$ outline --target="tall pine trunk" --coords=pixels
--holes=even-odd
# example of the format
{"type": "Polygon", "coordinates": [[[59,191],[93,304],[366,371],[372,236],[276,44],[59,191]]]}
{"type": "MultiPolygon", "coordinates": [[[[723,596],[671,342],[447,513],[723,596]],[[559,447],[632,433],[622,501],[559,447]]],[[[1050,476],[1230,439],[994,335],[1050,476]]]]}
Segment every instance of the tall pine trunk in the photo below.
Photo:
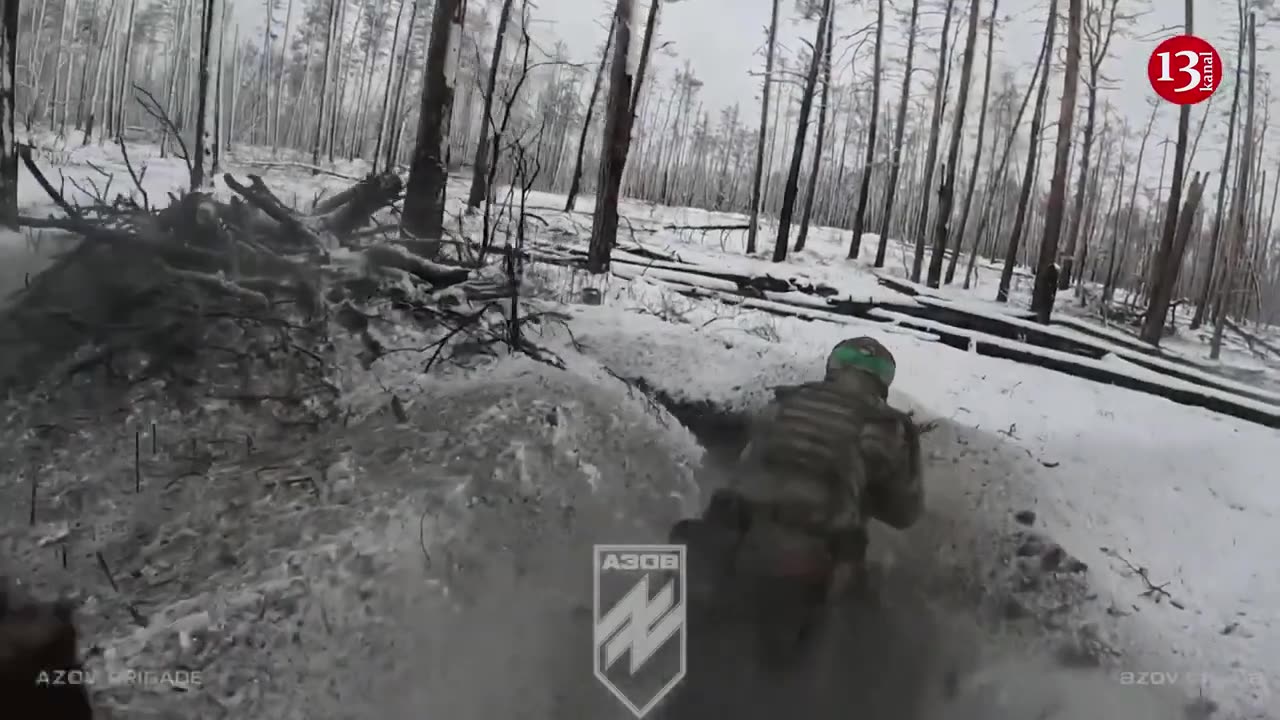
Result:
{"type": "Polygon", "coordinates": [[[588,255],[587,270],[595,275],[608,270],[612,248],[616,242],[618,215],[617,205],[630,142],[631,122],[632,69],[630,65],[630,51],[635,13],[635,0],[617,0],[613,22],[615,35],[614,53],[610,75],[610,84],[600,158],[599,176],[588,255]]]}
{"type": "Polygon", "coordinates": [[[1058,0],[1050,0],[1050,5],[1045,36],[1045,61],[1031,121],[1026,165],[1013,226],[1005,251],[1004,261],[996,297],[997,302],[1007,301],[1024,229],[1028,204],[1033,186],[1039,150],[1039,142],[1049,79],[1052,73],[1053,42],[1056,31],[1058,0]]]}
{"type": "Polygon", "coordinates": [[[566,212],[573,212],[579,192],[586,145],[605,71],[609,65],[608,58],[613,41],[615,26],[611,23],[601,58],[585,110],[568,193],[565,208],[566,212]]]}
{"type": "Polygon", "coordinates": [[[0,0],[4,3],[0,15],[0,70],[0,222],[16,230],[18,210],[18,151],[16,137],[15,101],[16,97],[16,61],[19,18],[19,0],[0,0]]]}
{"type": "Polygon", "coordinates": [[[1241,24],[1237,47],[1237,56],[1232,104],[1229,115],[1226,143],[1223,148],[1223,164],[1220,172],[1215,211],[1206,263],[1193,317],[1190,324],[1190,329],[1197,329],[1202,325],[1215,287],[1215,274],[1218,270],[1217,257],[1219,253],[1230,171],[1230,164],[1235,141],[1235,132],[1240,99],[1242,72],[1244,63],[1245,41],[1245,17],[1241,13],[1240,20],[1241,24]]]}
{"type": "Polygon", "coordinates": [[[435,0],[424,69],[419,118],[414,151],[406,188],[401,230],[404,235],[428,241],[424,249],[427,256],[434,256],[438,251],[444,228],[445,197],[448,180],[448,150],[458,56],[466,11],[466,0],[435,0]]]}
{"type": "Polygon", "coordinates": [[[1039,250],[1031,308],[1042,322],[1047,323],[1053,307],[1057,284],[1058,268],[1056,262],[1065,210],[1066,188],[1070,169],[1073,127],[1079,83],[1082,12],[1082,0],[1068,0],[1067,51],[1059,116],[1056,130],[1055,161],[1047,202],[1043,232],[1039,250]]]}
{"type": "Polygon", "coordinates": [[[966,41],[958,91],[958,102],[953,119],[948,157],[940,190],[933,245],[927,277],[927,284],[935,289],[940,285],[948,233],[948,226],[953,209],[955,182],[960,155],[960,145],[963,134],[971,81],[972,69],[976,48],[980,0],[971,0],[966,41]]]}
{"type": "Polygon", "coordinates": [[[1240,271],[1240,262],[1246,242],[1246,206],[1250,188],[1253,155],[1248,146],[1253,140],[1257,73],[1256,50],[1256,17],[1249,11],[1248,19],[1249,81],[1248,103],[1244,131],[1242,136],[1241,161],[1238,180],[1233,199],[1232,218],[1227,255],[1224,259],[1221,280],[1218,284],[1217,312],[1210,347],[1210,358],[1216,360],[1220,358],[1222,340],[1228,312],[1235,297],[1236,274],[1240,271]]]}
{"type": "Polygon", "coordinates": [[[804,249],[810,226],[810,221],[817,193],[826,129],[830,94],[832,47],[834,43],[830,41],[831,29],[834,24],[834,7],[830,5],[827,9],[829,16],[827,20],[827,39],[823,47],[822,58],[822,86],[818,125],[816,132],[813,158],[806,197],[802,211],[800,228],[794,250],[798,252],[804,249]]]}
{"type": "Polygon", "coordinates": [[[880,106],[885,0],[878,0],[874,56],[871,106],[869,111],[871,116],[867,135],[866,146],[852,231],[852,236],[848,255],[848,259],[857,259],[860,253],[861,241],[863,233],[876,145],[880,112],[880,106]]]}
{"type": "MultiPolygon", "coordinates": [[[[995,28],[999,5],[999,0],[993,0],[991,13],[988,23],[983,97],[981,107],[974,154],[958,226],[952,234],[952,251],[948,264],[944,280],[946,284],[951,284],[954,280],[959,257],[961,254],[975,190],[978,183],[978,176],[988,117],[995,28]]],[[[975,250],[977,240],[975,235],[975,250]]]]}
{"type": "Polygon", "coordinates": [[[489,174],[489,159],[491,139],[496,137],[496,130],[493,126],[492,111],[498,71],[501,61],[507,26],[511,13],[513,0],[503,0],[498,21],[494,46],[486,84],[480,125],[481,129],[473,163],[472,175],[467,204],[468,209],[477,209],[489,194],[490,190],[487,186],[486,179],[489,174]]]}
{"type": "Polygon", "coordinates": [[[780,262],[786,259],[792,219],[802,165],[805,142],[823,51],[830,13],[831,0],[825,0],[821,18],[816,31],[816,37],[813,47],[813,54],[807,74],[800,105],[792,157],[784,187],[782,206],[780,213],[778,233],[772,258],[772,262],[780,262]]]}
{"type": "Polygon", "coordinates": [[[766,45],[766,63],[762,89],[761,114],[757,144],[748,227],[747,254],[755,254],[757,247],[759,216],[763,199],[763,179],[765,174],[766,160],[765,151],[768,133],[770,105],[776,48],[780,0],[772,0],[771,18],[766,45]]]}
{"type": "Polygon", "coordinates": [[[909,107],[911,80],[918,23],[920,0],[912,0],[903,86],[894,130],[895,134],[888,182],[886,186],[878,243],[874,266],[878,268],[884,266],[893,214],[895,194],[901,170],[901,160],[907,113],[909,107]]]}
{"type": "MultiPolygon", "coordinates": [[[[1189,138],[1191,105],[1184,105],[1180,107],[1173,173],[1163,229],[1158,248],[1151,264],[1149,279],[1150,294],[1147,311],[1139,336],[1147,343],[1158,345],[1163,331],[1164,323],[1177,279],[1177,271],[1181,265],[1181,258],[1173,259],[1175,240],[1184,184],[1183,178],[1185,169],[1189,138]]],[[[1193,34],[1193,0],[1185,0],[1186,35],[1193,34]]]]}
{"type": "Polygon", "coordinates": [[[910,280],[914,282],[919,282],[923,266],[924,255],[927,239],[928,222],[933,190],[933,180],[937,162],[937,157],[943,113],[946,97],[946,86],[945,81],[949,56],[949,36],[954,0],[947,0],[941,36],[941,40],[928,145],[926,155],[922,188],[923,196],[915,230],[913,259],[910,280]]]}

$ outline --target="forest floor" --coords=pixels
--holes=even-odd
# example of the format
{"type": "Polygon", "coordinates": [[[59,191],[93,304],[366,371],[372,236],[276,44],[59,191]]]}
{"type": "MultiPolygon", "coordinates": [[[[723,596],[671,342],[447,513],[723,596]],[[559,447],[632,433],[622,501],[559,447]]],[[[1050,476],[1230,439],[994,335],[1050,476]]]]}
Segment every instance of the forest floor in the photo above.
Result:
{"type": "MultiPolygon", "coordinates": [[[[142,718],[199,717],[411,717],[625,717],[625,712],[591,679],[583,617],[589,596],[588,543],[660,541],[672,521],[695,511],[719,469],[703,453],[715,439],[698,433],[696,412],[748,413],[765,403],[770,386],[817,377],[829,346],[851,334],[884,339],[900,362],[891,401],[933,424],[926,437],[929,515],[911,532],[877,534],[876,558],[949,616],[970,613],[991,639],[981,660],[964,645],[906,658],[887,672],[926,674],[923,657],[952,653],[974,694],[991,682],[1037,706],[1064,705],[1077,717],[1169,718],[1165,703],[1199,700],[1200,718],[1271,719],[1280,685],[1280,577],[1273,571],[1280,489],[1273,487],[1277,430],[1144,393],[945,346],[924,332],[855,318],[818,322],[683,293],[676,269],[620,263],[603,279],[560,264],[532,262],[526,268],[526,306],[558,317],[528,330],[565,362],[560,370],[518,355],[422,371],[423,353],[391,353],[367,369],[354,360],[339,382],[350,414],[344,427],[248,453],[221,452],[202,467],[203,484],[181,479],[179,447],[214,445],[251,432],[220,415],[191,419],[157,406],[136,407],[112,424],[88,424],[39,468],[51,508],[29,527],[27,487],[7,465],[0,570],[81,599],[91,668],[206,668],[203,688],[100,686],[93,693],[102,707],[142,718]],[[147,476],[176,478],[134,492],[135,443],[141,435],[147,476]],[[1008,654],[1053,657],[1052,673],[1008,654]],[[407,425],[386,412],[389,395],[407,407],[407,425]],[[601,291],[600,304],[581,303],[584,287],[601,291]],[[116,579],[105,580],[97,554],[109,559],[116,579]],[[665,407],[635,389],[655,390],[665,407]],[[300,467],[311,482],[291,482],[300,467]]],[[[780,266],[741,254],[742,232],[688,227],[745,224],[743,216],[625,201],[619,242],[707,269],[797,278],[855,299],[901,301],[904,295],[878,281],[865,261],[845,261],[847,231],[813,227],[806,250],[780,266]]],[[[359,163],[340,163],[322,175],[262,152],[241,150],[224,170],[259,174],[280,198],[299,207],[348,185],[367,170],[359,163]]],[[[129,177],[118,149],[61,146],[35,137],[45,175],[68,177],[68,198],[85,201],[113,175],[111,192],[129,192],[129,177]]],[[[566,214],[561,195],[530,193],[528,248],[554,254],[586,249],[592,198],[566,214]]],[[[1204,336],[1183,331],[1164,342],[1169,352],[1258,389],[1280,388],[1280,369],[1230,334],[1220,362],[1208,362],[1204,336]]],[[[0,236],[0,291],[6,295],[43,268],[64,238],[28,233],[0,236]]],[[[138,144],[129,153],[153,199],[186,185],[183,163],[138,144]]],[[[938,293],[979,313],[1009,313],[990,300],[998,270],[980,261],[976,288],[938,293]]],[[[481,220],[460,213],[466,183],[458,178],[449,189],[450,224],[474,239],[481,220]]],[[[23,214],[41,216],[54,209],[24,170],[20,190],[23,214]]],[[[911,250],[891,241],[887,272],[903,277],[911,250]]],[[[430,346],[434,339],[407,328],[386,346],[430,346]]],[[[1011,306],[1024,308],[1031,278],[1017,275],[1011,306]]],[[[33,423],[14,409],[4,433],[33,423]]],[[[928,694],[928,678],[894,689],[928,694]]],[[[1078,312],[1065,292],[1059,312],[1078,312]]],[[[986,708],[977,718],[1015,718],[986,708]]],[[[970,718],[955,707],[935,717],[970,718]]]]}

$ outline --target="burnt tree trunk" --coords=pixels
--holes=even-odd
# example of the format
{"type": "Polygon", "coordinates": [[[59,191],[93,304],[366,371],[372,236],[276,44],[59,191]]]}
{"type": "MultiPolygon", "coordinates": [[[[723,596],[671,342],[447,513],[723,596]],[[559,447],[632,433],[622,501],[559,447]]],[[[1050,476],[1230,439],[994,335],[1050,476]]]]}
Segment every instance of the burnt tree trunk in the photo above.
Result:
{"type": "Polygon", "coordinates": [[[870,108],[870,121],[867,133],[866,146],[849,251],[848,258],[855,259],[859,257],[864,225],[877,137],[880,106],[885,0],[878,0],[878,5],[874,55],[872,96],[870,108]]]}
{"type": "Polygon", "coordinates": [[[1039,140],[1049,79],[1052,69],[1053,43],[1056,30],[1058,0],[1050,0],[1050,4],[1044,43],[1045,61],[1031,121],[1026,165],[1013,225],[1006,250],[996,298],[998,302],[1007,302],[1026,218],[1026,214],[1034,179],[1036,162],[1039,151],[1039,140]]]}
{"type": "Polygon", "coordinates": [[[596,275],[608,271],[611,251],[616,241],[620,187],[629,147],[630,131],[632,78],[628,60],[632,35],[631,25],[634,14],[634,0],[617,0],[613,22],[615,35],[614,53],[610,75],[610,86],[600,159],[599,176],[588,255],[587,270],[596,275]]]}
{"type": "Polygon", "coordinates": [[[929,138],[925,161],[922,189],[923,197],[913,240],[914,247],[911,277],[912,282],[919,282],[922,270],[928,227],[928,221],[933,190],[933,180],[936,167],[943,111],[946,97],[945,81],[949,54],[949,36],[954,0],[947,0],[942,30],[939,63],[937,70],[929,138]]]}
{"type": "Polygon", "coordinates": [[[1082,9],[1082,0],[1068,0],[1068,39],[1064,78],[1064,84],[1056,133],[1055,164],[1051,180],[1031,307],[1041,322],[1047,323],[1053,308],[1060,270],[1055,266],[1065,209],[1066,188],[1070,169],[1071,138],[1079,83],[1082,9]]]}
{"type": "Polygon", "coordinates": [[[1219,179],[1215,211],[1205,269],[1192,320],[1190,324],[1191,329],[1199,328],[1203,322],[1215,287],[1215,275],[1218,269],[1216,260],[1219,253],[1230,171],[1230,166],[1235,139],[1235,132],[1239,107],[1245,43],[1244,18],[1243,13],[1240,17],[1241,27],[1238,40],[1236,68],[1232,103],[1229,117],[1227,138],[1223,150],[1223,163],[1219,179]]]}
{"type": "Polygon", "coordinates": [[[784,187],[782,205],[780,212],[778,233],[772,257],[772,262],[780,262],[786,259],[791,224],[798,189],[799,177],[802,168],[804,147],[822,58],[826,32],[830,16],[831,0],[825,0],[821,18],[817,28],[812,57],[803,88],[791,161],[784,187]]]}
{"type": "Polygon", "coordinates": [[[890,175],[886,186],[881,223],[874,266],[878,268],[884,266],[887,249],[888,236],[892,219],[896,187],[900,176],[902,149],[910,97],[911,78],[913,70],[914,53],[918,24],[920,0],[912,0],[903,85],[894,131],[895,135],[890,166],[890,175]]]}
{"type": "Polygon", "coordinates": [[[15,98],[16,94],[16,59],[19,18],[19,0],[3,0],[3,11],[0,15],[0,63],[4,63],[0,70],[0,222],[16,230],[18,213],[18,150],[16,136],[15,98]]]}
{"type": "MultiPolygon", "coordinates": [[[[1159,245],[1151,264],[1149,284],[1149,303],[1140,334],[1140,339],[1157,346],[1161,339],[1164,320],[1170,304],[1182,258],[1172,259],[1182,194],[1189,137],[1191,105],[1184,105],[1180,107],[1173,173],[1163,229],[1159,245]]],[[[1193,34],[1193,0],[1185,0],[1186,35],[1193,34]]]]}
{"type": "Polygon", "coordinates": [[[762,202],[763,181],[765,162],[765,150],[767,141],[773,70],[775,60],[780,0],[772,0],[771,19],[767,38],[766,61],[762,93],[761,116],[756,151],[756,161],[754,170],[746,252],[750,255],[756,253],[757,247],[759,216],[762,202]]]}
{"type": "Polygon", "coordinates": [[[980,0],[971,0],[966,41],[958,90],[958,100],[952,126],[948,156],[940,189],[932,252],[927,275],[927,285],[936,289],[940,284],[947,241],[948,226],[953,208],[955,182],[966,113],[976,44],[980,0]]]}
{"type": "Polygon", "coordinates": [[[951,234],[952,248],[944,280],[945,284],[951,284],[954,280],[959,257],[963,248],[963,243],[975,189],[978,182],[978,174],[985,137],[990,91],[994,39],[996,20],[1000,0],[993,0],[991,14],[988,25],[987,45],[983,95],[979,117],[975,151],[958,225],[951,234]]]}
{"type": "Polygon", "coordinates": [[[800,228],[794,250],[798,252],[804,249],[810,226],[810,221],[818,188],[818,184],[825,138],[830,95],[832,48],[833,42],[830,41],[830,31],[834,23],[834,7],[830,6],[826,9],[830,16],[827,20],[828,32],[821,57],[822,85],[818,124],[816,131],[813,158],[806,196],[802,210],[800,228]]]}
{"type": "Polygon", "coordinates": [[[1257,77],[1256,48],[1256,18],[1251,12],[1248,16],[1249,81],[1248,103],[1242,142],[1239,176],[1233,199],[1229,246],[1222,270],[1222,278],[1218,285],[1217,311],[1211,341],[1210,358],[1216,360],[1220,357],[1222,337],[1230,304],[1234,298],[1235,280],[1246,243],[1246,213],[1245,209],[1250,188],[1253,154],[1248,146],[1253,140],[1257,77]]]}
{"type": "Polygon", "coordinates": [[[437,0],[433,12],[424,69],[419,120],[407,184],[401,223],[401,232],[412,238],[428,241],[423,247],[428,257],[437,253],[444,229],[445,196],[448,179],[448,153],[458,51],[466,13],[466,0],[437,0]]]}
{"type": "Polygon", "coordinates": [[[467,203],[468,209],[479,208],[491,191],[487,186],[490,145],[496,138],[496,130],[493,126],[492,111],[498,71],[502,55],[507,27],[512,10],[513,0],[503,0],[496,30],[495,42],[490,64],[483,101],[480,132],[473,163],[472,174],[467,203]]]}
{"type": "Polygon", "coordinates": [[[586,145],[605,70],[609,66],[608,58],[613,40],[614,30],[611,24],[599,65],[586,108],[575,158],[575,162],[570,182],[565,208],[566,213],[573,211],[580,191],[581,177],[586,145]]]}

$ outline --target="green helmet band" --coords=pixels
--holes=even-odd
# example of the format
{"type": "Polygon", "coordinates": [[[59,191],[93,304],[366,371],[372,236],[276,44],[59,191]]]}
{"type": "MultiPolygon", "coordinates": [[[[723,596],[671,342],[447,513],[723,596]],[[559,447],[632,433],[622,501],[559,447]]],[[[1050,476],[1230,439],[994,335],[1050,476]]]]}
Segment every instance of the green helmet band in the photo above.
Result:
{"type": "Polygon", "coordinates": [[[870,355],[854,347],[845,346],[837,348],[832,352],[832,359],[836,367],[843,368],[855,368],[869,372],[875,375],[888,386],[892,384],[896,371],[895,364],[883,358],[870,355]]]}

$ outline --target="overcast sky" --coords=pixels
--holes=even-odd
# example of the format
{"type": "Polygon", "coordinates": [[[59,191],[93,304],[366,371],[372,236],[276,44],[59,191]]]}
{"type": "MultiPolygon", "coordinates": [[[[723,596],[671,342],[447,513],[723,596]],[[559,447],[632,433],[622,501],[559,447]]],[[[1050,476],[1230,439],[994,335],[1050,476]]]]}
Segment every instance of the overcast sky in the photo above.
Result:
{"type": "MultiPolygon", "coordinates": [[[[659,81],[668,82],[672,72],[687,60],[696,76],[704,82],[699,99],[712,108],[739,102],[746,117],[758,116],[760,81],[750,73],[762,71],[764,39],[772,0],[668,0],[663,9],[660,38],[674,55],[657,61],[659,81]]],[[[1122,12],[1143,14],[1113,40],[1111,55],[1102,72],[1114,80],[1102,96],[1137,129],[1145,125],[1153,92],[1145,74],[1148,57],[1159,41],[1182,30],[1184,3],[1179,0],[1121,0],[1122,12]]],[[[605,20],[615,0],[532,0],[542,42],[564,41],[574,61],[593,62],[606,33],[605,20]]],[[[1048,0],[1000,0],[1001,28],[996,40],[997,78],[1001,67],[1015,68],[1022,83],[1031,78],[1042,39],[1048,0]]],[[[1215,44],[1224,61],[1224,76],[1235,72],[1236,0],[1194,0],[1194,32],[1215,44]]],[[[1212,114],[1195,161],[1195,169],[1214,170],[1219,164],[1231,94],[1229,80],[1211,101],[1212,114]]],[[[923,53],[916,55],[929,71],[914,75],[913,85],[923,91],[931,86],[944,0],[922,0],[923,53]]],[[[877,0],[837,0],[837,24],[843,37],[873,21],[877,0]]],[[[782,0],[781,41],[788,56],[812,35],[813,23],[796,21],[798,0],[782,0]]],[[[905,51],[905,16],[911,0],[887,0],[893,11],[885,26],[896,57],[905,51]]],[[[1277,58],[1273,47],[1280,39],[1280,22],[1259,22],[1259,68],[1265,71],[1277,58]]],[[[852,72],[866,73],[872,61],[870,42],[857,58],[851,58],[847,40],[837,75],[848,78],[852,72]]],[[[263,0],[233,0],[239,21],[260,27],[263,0]]],[[[1156,135],[1175,136],[1177,110],[1171,105],[1160,111],[1156,135]]],[[[976,109],[979,100],[984,44],[980,42],[971,107],[976,109]]],[[[901,71],[886,76],[885,98],[895,98],[901,87],[901,71]]],[[[1152,173],[1158,172],[1159,148],[1148,150],[1146,164],[1152,173]]],[[[968,0],[956,0],[955,23],[964,24],[968,0]]],[[[1050,92],[1055,99],[1062,92],[1060,74],[1055,76],[1050,92]]],[[[1204,105],[1192,109],[1193,134],[1204,110],[1204,105]]],[[[991,0],[981,0],[983,18],[990,14],[991,0]]],[[[1258,123],[1262,123],[1262,81],[1260,77],[1258,123]]],[[[1267,146],[1280,148],[1280,137],[1269,136],[1267,146]]],[[[1056,107],[1049,107],[1049,121],[1056,117],[1056,107]]],[[[1057,45],[1062,48],[1066,39],[1060,31],[1057,45]]],[[[970,134],[977,123],[969,122],[970,134]]]]}

